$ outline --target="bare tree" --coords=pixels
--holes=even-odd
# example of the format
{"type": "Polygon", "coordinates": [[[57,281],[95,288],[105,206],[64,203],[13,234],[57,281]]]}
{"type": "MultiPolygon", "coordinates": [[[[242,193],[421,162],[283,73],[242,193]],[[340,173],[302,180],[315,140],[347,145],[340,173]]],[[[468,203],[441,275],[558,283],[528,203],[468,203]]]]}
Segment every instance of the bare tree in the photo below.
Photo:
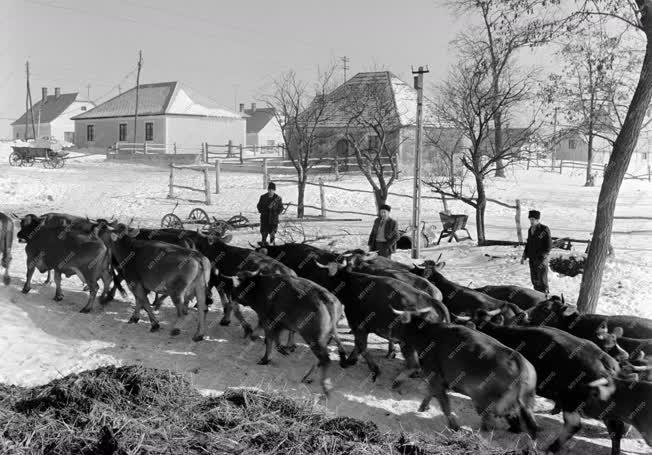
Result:
{"type": "Polygon", "coordinates": [[[458,157],[467,172],[460,178],[442,177],[431,178],[427,183],[435,192],[461,200],[475,209],[478,242],[481,246],[486,241],[484,220],[486,205],[488,200],[485,185],[486,178],[492,173],[522,159],[524,154],[523,146],[528,143],[536,128],[534,121],[519,131],[503,138],[501,150],[495,149],[495,143],[491,141],[492,126],[497,112],[506,112],[525,101],[529,97],[530,85],[529,74],[517,79],[504,78],[497,92],[489,70],[490,62],[480,53],[464,52],[463,57],[440,88],[433,102],[433,110],[436,117],[460,130],[467,140],[458,157]]]}
{"type": "Polygon", "coordinates": [[[320,72],[317,81],[312,84],[298,80],[295,71],[288,71],[273,83],[273,93],[262,100],[273,110],[280,126],[288,157],[296,170],[298,187],[297,208],[297,218],[303,218],[304,212],[305,186],[311,169],[321,161],[320,149],[322,144],[330,133],[320,126],[333,115],[333,110],[329,108],[329,102],[326,94],[333,88],[335,67],[331,66],[327,70],[320,72]]]}
{"type": "MultiPolygon", "coordinates": [[[[450,7],[459,12],[478,19],[476,26],[470,26],[457,39],[460,47],[475,52],[481,52],[487,56],[487,64],[492,88],[497,94],[496,99],[501,98],[498,94],[504,80],[510,77],[510,70],[519,50],[546,42],[555,34],[561,24],[542,17],[536,17],[522,13],[540,2],[537,0],[517,0],[520,7],[511,9],[505,6],[513,3],[512,0],[444,0],[450,7]]],[[[498,151],[503,150],[506,130],[504,120],[509,114],[505,105],[502,109],[495,106],[493,118],[493,135],[494,149],[498,151]]],[[[504,166],[499,157],[496,162],[495,176],[504,178],[504,166]]]]}
{"type": "Polygon", "coordinates": [[[362,173],[370,184],[373,190],[377,207],[385,203],[391,186],[397,179],[400,172],[398,158],[401,145],[407,138],[402,133],[400,116],[402,112],[398,112],[390,84],[373,80],[366,83],[347,86],[339,93],[335,101],[346,117],[345,138],[355,154],[357,163],[362,173]]]}

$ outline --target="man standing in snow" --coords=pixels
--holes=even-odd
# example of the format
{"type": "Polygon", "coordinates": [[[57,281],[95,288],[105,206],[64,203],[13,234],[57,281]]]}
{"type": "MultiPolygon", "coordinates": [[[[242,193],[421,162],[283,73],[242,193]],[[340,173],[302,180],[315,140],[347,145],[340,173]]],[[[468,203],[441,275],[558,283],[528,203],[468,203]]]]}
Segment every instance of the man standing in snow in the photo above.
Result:
{"type": "Polygon", "coordinates": [[[397,222],[389,217],[389,213],[391,209],[390,205],[384,204],[379,207],[379,216],[375,221],[369,238],[368,245],[371,251],[377,251],[379,256],[391,258],[391,254],[396,251],[396,243],[399,237],[397,222]]]}
{"type": "Polygon", "coordinates": [[[267,245],[267,237],[269,234],[270,240],[270,244],[274,244],[279,221],[279,216],[283,210],[283,205],[282,198],[275,193],[276,187],[274,183],[270,182],[268,185],[268,190],[266,194],[261,195],[257,206],[258,211],[260,214],[260,230],[262,238],[261,246],[267,245]]]}
{"type": "Polygon", "coordinates": [[[549,293],[548,278],[548,258],[552,245],[551,233],[548,227],[540,223],[540,212],[535,210],[530,210],[528,216],[531,225],[528,231],[528,235],[526,244],[521,261],[522,265],[527,257],[529,260],[530,274],[532,283],[535,290],[548,294],[549,293]]]}

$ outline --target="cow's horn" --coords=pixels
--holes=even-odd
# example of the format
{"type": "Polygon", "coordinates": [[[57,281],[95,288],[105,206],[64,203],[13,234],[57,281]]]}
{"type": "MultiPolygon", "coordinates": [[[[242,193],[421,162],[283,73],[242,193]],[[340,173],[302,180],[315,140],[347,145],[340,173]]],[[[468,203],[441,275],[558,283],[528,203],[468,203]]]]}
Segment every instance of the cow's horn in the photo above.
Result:
{"type": "Polygon", "coordinates": [[[133,224],[134,218],[134,217],[132,217],[127,226],[131,226],[132,222],[133,224]]]}
{"type": "Polygon", "coordinates": [[[648,371],[652,370],[652,365],[631,365],[627,367],[632,369],[632,371],[639,372],[648,371]]]}
{"type": "Polygon", "coordinates": [[[563,293],[561,293],[561,300],[562,304],[565,304],[565,301],[563,293]]]}
{"type": "Polygon", "coordinates": [[[605,386],[609,384],[609,381],[606,379],[608,378],[601,378],[588,383],[588,386],[592,387],[605,386]]]}
{"type": "Polygon", "coordinates": [[[398,315],[402,315],[406,313],[406,311],[402,311],[394,309],[390,304],[390,308],[392,311],[393,312],[398,315]]]}
{"type": "Polygon", "coordinates": [[[493,316],[497,316],[497,315],[501,314],[502,310],[503,309],[497,309],[493,310],[486,310],[486,314],[493,317],[493,316]]]}
{"type": "Polygon", "coordinates": [[[221,277],[227,279],[232,279],[235,277],[233,276],[229,276],[224,274],[220,274],[221,277]]]}
{"type": "Polygon", "coordinates": [[[426,268],[422,265],[420,265],[413,263],[412,266],[418,269],[423,270],[426,268]]]}
{"type": "Polygon", "coordinates": [[[433,308],[425,307],[427,308],[422,308],[415,311],[415,312],[419,314],[423,313],[432,312],[433,310],[433,308]]]}
{"type": "Polygon", "coordinates": [[[434,262],[437,263],[438,263],[441,258],[443,253],[440,253],[436,261],[434,262]]]}
{"type": "Polygon", "coordinates": [[[259,247],[254,245],[249,241],[248,240],[249,245],[254,249],[258,248],[259,247]]]}
{"type": "Polygon", "coordinates": [[[467,316],[460,316],[452,314],[451,313],[452,319],[453,319],[457,321],[466,322],[471,321],[471,317],[467,316]]]}
{"type": "Polygon", "coordinates": [[[315,259],[314,260],[315,263],[318,267],[327,269],[330,267],[327,265],[321,264],[320,262],[315,259]]]}

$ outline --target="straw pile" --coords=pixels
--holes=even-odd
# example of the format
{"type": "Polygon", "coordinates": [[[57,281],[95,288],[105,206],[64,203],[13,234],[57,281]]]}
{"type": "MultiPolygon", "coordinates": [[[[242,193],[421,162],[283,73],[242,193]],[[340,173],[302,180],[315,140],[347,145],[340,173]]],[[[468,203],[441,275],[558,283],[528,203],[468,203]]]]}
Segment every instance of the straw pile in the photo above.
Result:
{"type": "Polygon", "coordinates": [[[414,436],[382,433],[374,423],[346,417],[333,417],[313,402],[291,399],[280,394],[248,389],[229,389],[221,396],[208,398],[200,395],[186,379],[176,373],[137,366],[116,367],[108,366],[58,379],[42,386],[28,388],[0,385],[0,454],[98,454],[102,455],[151,454],[233,454],[306,455],[310,454],[409,455],[445,454],[450,455],[475,454],[499,454],[503,451],[487,447],[473,434],[466,432],[414,436]]]}

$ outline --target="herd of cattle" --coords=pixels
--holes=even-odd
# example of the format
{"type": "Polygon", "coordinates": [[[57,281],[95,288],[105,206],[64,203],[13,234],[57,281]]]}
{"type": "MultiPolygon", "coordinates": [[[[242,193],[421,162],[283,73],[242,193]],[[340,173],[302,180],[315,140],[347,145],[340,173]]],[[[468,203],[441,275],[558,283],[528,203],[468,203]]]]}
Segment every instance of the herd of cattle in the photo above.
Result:
{"type": "MultiPolygon", "coordinates": [[[[265,330],[265,352],[259,364],[268,364],[274,347],[286,356],[294,349],[294,333],[298,332],[317,358],[324,392],[330,391],[328,343],[336,342],[342,368],[351,367],[361,355],[368,365],[374,380],[381,372],[366,344],[371,332],[389,341],[388,357],[394,358],[394,343],[398,343],[406,365],[392,383],[395,388],[410,377],[420,376],[426,380],[429,390],[419,409],[426,410],[433,395],[438,400],[452,430],[460,427],[451,409],[447,391],[453,390],[469,396],[481,418],[483,430],[493,424],[496,417],[504,418],[512,432],[526,432],[536,439],[537,423],[532,411],[535,394],[555,402],[555,412],[563,412],[564,429],[546,450],[556,453],[581,427],[581,416],[603,420],[612,438],[612,454],[620,454],[620,441],[631,424],[652,447],[652,320],[631,316],[608,316],[578,313],[562,298],[515,286],[490,286],[474,289],[453,282],[442,275],[443,262],[429,261],[410,266],[358,250],[336,253],[299,243],[247,248],[238,247],[193,231],[172,229],[137,229],[112,220],[95,220],[51,212],[42,216],[28,215],[21,219],[18,240],[26,245],[27,273],[23,293],[28,293],[35,268],[42,273],[54,271],[55,300],[62,300],[61,274],[78,276],[88,288],[89,298],[81,312],[91,312],[102,279],[101,305],[112,300],[117,290],[124,294],[123,281],[136,299],[135,310],[129,322],[137,322],[142,308],[148,313],[152,332],[160,328],[154,310],[169,296],[178,314],[171,333],[176,336],[194,298],[199,322],[192,340],[199,341],[206,335],[206,317],[213,288],[218,292],[223,308],[222,325],[228,325],[233,313],[250,338],[257,328],[265,330]],[[354,348],[348,355],[335,328],[343,313],[354,336],[354,348]],[[255,329],[243,317],[239,305],[251,307],[259,318],[255,329]],[[278,336],[288,330],[287,344],[281,344],[278,336]],[[150,305],[149,294],[153,292],[156,298],[150,305]]],[[[0,213],[0,246],[7,285],[13,230],[12,219],[0,213]]],[[[303,378],[307,381],[315,366],[303,378]]]]}

